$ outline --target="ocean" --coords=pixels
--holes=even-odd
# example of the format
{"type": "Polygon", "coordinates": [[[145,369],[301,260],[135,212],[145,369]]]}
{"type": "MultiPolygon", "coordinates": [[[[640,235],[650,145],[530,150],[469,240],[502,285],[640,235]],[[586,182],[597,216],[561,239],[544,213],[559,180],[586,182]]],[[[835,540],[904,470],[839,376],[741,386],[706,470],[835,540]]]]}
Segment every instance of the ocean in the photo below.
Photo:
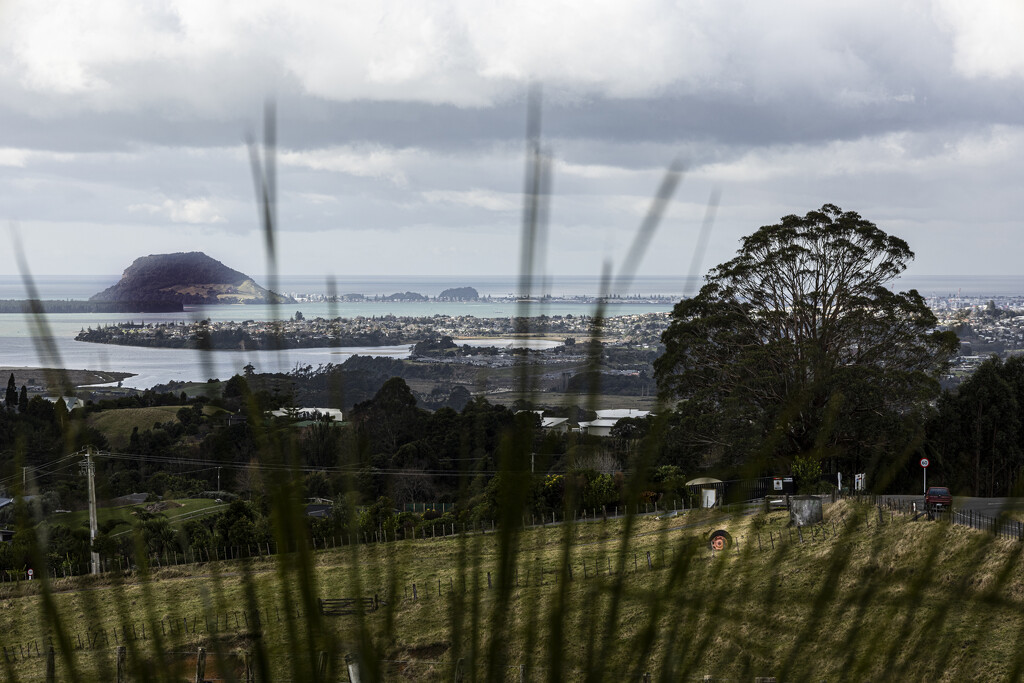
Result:
{"type": "MultiPolygon", "coordinates": [[[[434,297],[449,287],[470,286],[476,288],[481,296],[504,297],[519,294],[520,286],[518,275],[476,275],[472,276],[384,276],[335,279],[337,294],[359,293],[369,296],[411,291],[434,297]]],[[[910,275],[896,280],[894,287],[901,290],[916,289],[923,295],[941,297],[960,295],[966,297],[1001,297],[1024,296],[1024,275],[910,275]]],[[[36,275],[35,283],[41,299],[86,299],[117,281],[120,275],[36,275]]],[[[636,276],[628,287],[612,287],[612,293],[621,296],[661,296],[678,298],[696,293],[703,279],[678,276],[636,276]]],[[[555,297],[598,296],[602,280],[597,276],[560,276],[553,278],[543,286],[535,286],[536,294],[550,294],[555,297]]],[[[278,286],[282,292],[326,294],[327,290],[326,278],[304,275],[281,275],[278,286]]],[[[0,299],[24,299],[27,295],[21,278],[13,275],[0,275],[0,299]]]]}

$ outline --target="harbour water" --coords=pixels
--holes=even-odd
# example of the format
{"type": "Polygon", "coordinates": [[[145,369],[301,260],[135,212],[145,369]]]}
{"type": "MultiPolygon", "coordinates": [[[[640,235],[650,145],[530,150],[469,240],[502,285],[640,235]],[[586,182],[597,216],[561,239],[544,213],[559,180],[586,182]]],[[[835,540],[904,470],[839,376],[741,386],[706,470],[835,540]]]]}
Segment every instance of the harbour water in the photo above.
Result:
{"type": "MultiPolygon", "coordinates": [[[[0,365],[15,367],[60,367],[135,373],[123,385],[142,389],[170,381],[197,381],[230,377],[250,362],[261,372],[286,372],[298,366],[340,363],[355,354],[408,357],[410,346],[288,350],[280,352],[236,351],[199,352],[192,350],[143,348],[76,342],[73,337],[82,329],[131,319],[135,322],[170,322],[209,319],[215,321],[288,319],[300,310],[306,318],[323,317],[469,315],[482,318],[505,318],[516,315],[592,315],[594,304],[565,301],[568,297],[595,296],[601,291],[599,277],[570,277],[552,281],[546,290],[561,301],[525,306],[510,300],[487,302],[388,302],[302,303],[283,306],[211,306],[190,308],[179,314],[48,314],[42,317],[47,329],[41,331],[30,317],[19,314],[0,315],[0,365]],[[41,343],[41,336],[46,336],[50,343],[41,343]]],[[[519,289],[518,278],[508,276],[450,277],[389,277],[337,280],[335,289],[339,294],[360,293],[369,296],[411,291],[435,297],[448,287],[474,286],[482,296],[507,297],[519,289]]],[[[924,296],[1000,297],[1024,294],[1024,276],[946,276],[900,280],[897,289],[917,288],[924,296]]],[[[664,303],[609,303],[604,312],[607,316],[672,310],[672,301],[695,292],[698,284],[686,277],[636,277],[628,291],[616,292],[619,296],[664,296],[664,303]]],[[[41,299],[85,299],[116,281],[118,276],[36,276],[36,285],[41,299]]],[[[322,277],[280,277],[278,289],[288,293],[324,294],[327,288],[322,277]]],[[[0,299],[21,299],[27,297],[20,277],[3,275],[0,279],[0,299]]]]}
{"type": "MultiPolygon", "coordinates": [[[[259,372],[287,372],[298,366],[317,366],[329,363],[340,364],[353,355],[408,357],[411,346],[322,348],[273,351],[211,351],[147,348],[76,342],[73,337],[82,329],[128,320],[143,323],[208,320],[217,321],[290,319],[298,310],[307,318],[462,315],[484,318],[505,318],[517,315],[592,315],[593,304],[568,302],[524,304],[506,300],[490,302],[354,302],[326,303],[306,301],[285,306],[249,305],[188,307],[183,313],[139,314],[45,314],[40,322],[21,314],[0,314],[0,366],[21,367],[58,367],[135,373],[122,384],[140,389],[172,381],[201,381],[228,378],[250,362],[259,372]],[[38,322],[45,323],[46,331],[38,329],[38,322]]],[[[370,296],[412,291],[435,297],[449,286],[475,286],[482,296],[505,297],[519,285],[516,279],[491,277],[452,280],[437,278],[384,278],[338,281],[336,291],[370,296]]],[[[36,276],[35,283],[41,299],[85,299],[117,280],[117,276],[36,276]]],[[[633,289],[634,293],[680,296],[687,288],[684,278],[650,278],[636,281],[642,289],[633,289]]],[[[323,294],[327,290],[322,279],[304,277],[280,278],[279,290],[292,293],[323,294]]],[[[672,304],[612,303],[605,308],[605,316],[670,310],[672,304]]],[[[600,286],[596,278],[570,279],[558,296],[595,296],[600,286]]],[[[0,299],[18,299],[27,297],[20,278],[5,276],[0,279],[0,299]]],[[[474,343],[520,344],[509,339],[474,343]]]]}

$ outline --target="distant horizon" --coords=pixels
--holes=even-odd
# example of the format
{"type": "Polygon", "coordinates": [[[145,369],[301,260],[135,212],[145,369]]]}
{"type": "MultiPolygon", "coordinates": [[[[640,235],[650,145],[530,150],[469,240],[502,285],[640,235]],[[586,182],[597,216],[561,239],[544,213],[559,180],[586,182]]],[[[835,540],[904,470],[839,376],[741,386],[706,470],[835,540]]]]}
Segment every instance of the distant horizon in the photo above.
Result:
{"type": "MultiPolygon", "coordinates": [[[[378,274],[334,276],[337,295],[358,294],[370,297],[410,291],[430,297],[437,297],[443,289],[454,287],[474,287],[482,297],[520,296],[520,275],[451,274],[385,275],[378,274]]],[[[940,297],[958,294],[967,297],[1024,297],[1024,274],[1004,275],[941,274],[937,275],[909,273],[893,281],[892,286],[897,289],[916,289],[924,296],[940,297]]],[[[120,279],[120,274],[32,274],[40,299],[85,300],[120,279]]],[[[612,286],[610,294],[623,297],[636,296],[684,297],[696,294],[704,276],[642,274],[633,277],[627,286],[612,286]]],[[[601,275],[552,275],[534,278],[530,296],[549,295],[555,297],[594,297],[599,294],[602,282],[601,275]]],[[[308,274],[278,274],[273,288],[283,293],[326,295],[328,277],[308,274]]],[[[26,295],[20,275],[0,274],[0,299],[25,299],[26,295]]],[[[269,287],[268,277],[249,273],[260,285],[269,287]]]]}
{"type": "MultiPolygon", "coordinates": [[[[433,279],[452,278],[475,278],[508,279],[522,277],[517,273],[489,273],[447,274],[413,273],[399,273],[362,274],[356,273],[334,276],[339,280],[364,279],[368,280],[401,278],[406,279],[429,278],[433,279]]],[[[894,279],[933,278],[1024,278],[1024,273],[966,273],[917,272],[899,276],[894,279]]],[[[80,273],[76,274],[32,272],[32,278],[63,279],[121,277],[122,273],[80,273]]],[[[672,278],[685,279],[690,278],[703,279],[704,275],[695,276],[668,273],[636,274],[632,279],[672,278]]],[[[317,275],[279,272],[276,276],[294,279],[328,278],[331,274],[317,275]]],[[[603,276],[597,274],[552,274],[544,277],[553,278],[582,278],[599,279],[603,276]]],[[[22,280],[22,275],[13,273],[0,273],[0,279],[8,278],[22,280]]]]}

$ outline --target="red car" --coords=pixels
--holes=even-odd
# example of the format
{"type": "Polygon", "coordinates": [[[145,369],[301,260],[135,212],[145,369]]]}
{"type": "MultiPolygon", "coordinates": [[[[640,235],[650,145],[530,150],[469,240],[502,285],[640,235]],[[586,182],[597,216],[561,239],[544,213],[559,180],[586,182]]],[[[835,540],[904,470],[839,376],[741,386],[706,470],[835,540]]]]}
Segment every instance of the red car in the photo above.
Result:
{"type": "Polygon", "coordinates": [[[929,487],[924,498],[925,509],[930,512],[939,511],[950,508],[952,504],[952,497],[947,487],[929,487]]]}

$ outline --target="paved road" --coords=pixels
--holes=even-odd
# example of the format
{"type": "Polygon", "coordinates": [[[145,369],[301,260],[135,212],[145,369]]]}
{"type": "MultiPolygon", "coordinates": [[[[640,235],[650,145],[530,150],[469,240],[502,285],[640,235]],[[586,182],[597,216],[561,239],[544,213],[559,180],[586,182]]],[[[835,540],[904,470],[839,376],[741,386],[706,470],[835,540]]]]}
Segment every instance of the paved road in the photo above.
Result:
{"type": "MultiPolygon", "coordinates": [[[[1024,510],[1024,498],[1002,498],[968,497],[956,496],[953,500],[953,510],[972,510],[990,517],[994,517],[1004,510],[1024,510]]],[[[902,495],[880,496],[882,500],[886,498],[908,502],[919,502],[919,509],[923,503],[923,494],[921,495],[902,495]]]]}

